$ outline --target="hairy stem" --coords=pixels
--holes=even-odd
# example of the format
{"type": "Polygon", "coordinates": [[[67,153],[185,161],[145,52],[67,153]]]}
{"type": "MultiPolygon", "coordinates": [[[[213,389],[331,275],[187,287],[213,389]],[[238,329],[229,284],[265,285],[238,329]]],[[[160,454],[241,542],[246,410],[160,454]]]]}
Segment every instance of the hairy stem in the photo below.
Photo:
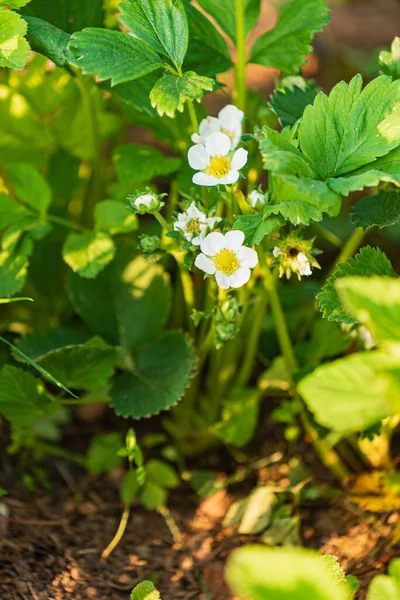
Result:
{"type": "Polygon", "coordinates": [[[110,543],[107,547],[103,552],[101,556],[101,560],[104,561],[106,560],[120,542],[125,532],[129,517],[130,511],[130,503],[125,503],[124,510],[117,531],[114,537],[110,543]]]}
{"type": "Polygon", "coordinates": [[[195,108],[192,100],[188,100],[187,104],[190,118],[193,131],[193,133],[198,133],[198,128],[199,128],[197,116],[195,108]]]}
{"type": "Polygon", "coordinates": [[[245,111],[246,107],[246,43],[245,20],[245,13],[244,0],[235,0],[236,14],[236,47],[237,51],[236,74],[236,101],[237,105],[241,110],[245,111]]]}

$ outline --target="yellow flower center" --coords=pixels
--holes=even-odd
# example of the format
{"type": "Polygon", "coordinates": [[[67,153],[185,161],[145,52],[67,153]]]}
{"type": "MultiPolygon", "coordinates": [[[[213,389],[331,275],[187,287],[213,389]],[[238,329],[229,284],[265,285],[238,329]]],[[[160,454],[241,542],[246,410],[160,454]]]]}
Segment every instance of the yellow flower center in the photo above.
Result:
{"type": "Polygon", "coordinates": [[[189,221],[187,225],[187,232],[191,232],[199,234],[201,233],[201,227],[199,219],[193,219],[189,221]]]}
{"type": "Polygon", "coordinates": [[[206,169],[206,173],[219,179],[224,177],[230,172],[231,168],[231,161],[229,157],[223,156],[215,155],[210,158],[210,163],[206,169]]]}
{"type": "Polygon", "coordinates": [[[240,266],[239,260],[238,260],[235,252],[229,249],[223,249],[215,255],[212,259],[217,270],[222,272],[227,275],[231,275],[237,271],[240,266]]]}

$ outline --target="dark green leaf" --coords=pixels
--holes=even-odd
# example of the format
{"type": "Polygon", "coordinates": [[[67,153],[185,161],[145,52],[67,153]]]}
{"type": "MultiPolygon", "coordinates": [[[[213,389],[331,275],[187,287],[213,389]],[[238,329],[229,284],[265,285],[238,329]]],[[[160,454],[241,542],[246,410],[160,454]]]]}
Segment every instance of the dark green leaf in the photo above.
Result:
{"type": "Polygon", "coordinates": [[[86,27],[102,27],[104,17],[103,0],[32,0],[29,4],[21,10],[22,14],[40,18],[65,32],[72,33],[83,29],[86,27]]]}
{"type": "Polygon", "coordinates": [[[71,35],[65,32],[44,20],[30,16],[26,16],[25,20],[28,24],[27,38],[33,51],[44,55],[54,62],[58,67],[62,67],[67,63],[69,54],[68,51],[68,45],[71,35]]]}
{"type": "Polygon", "coordinates": [[[195,364],[195,356],[192,348],[187,338],[179,332],[169,332],[146,349],[136,360],[134,373],[130,374],[126,373],[117,378],[111,391],[111,404],[118,415],[138,419],[158,413],[169,408],[177,403],[181,398],[192,377],[195,364]]]}
{"type": "Polygon", "coordinates": [[[339,178],[330,178],[327,183],[330,188],[339,194],[347,197],[352,191],[360,191],[365,188],[378,186],[380,182],[393,183],[400,187],[400,178],[395,177],[381,171],[371,170],[357,175],[350,175],[349,177],[339,178]]]}
{"type": "Polygon", "coordinates": [[[305,57],[312,52],[311,44],[314,34],[322,29],[329,21],[329,10],[324,0],[295,0],[291,2],[284,4],[276,26],[270,31],[264,34],[256,40],[251,53],[250,62],[276,68],[287,74],[296,73],[305,62],[305,57]]]}
{"type": "Polygon", "coordinates": [[[103,29],[88,28],[74,34],[71,38],[69,48],[75,58],[69,62],[82,69],[82,73],[96,74],[99,80],[111,79],[111,84],[116,85],[139,78],[163,66],[163,62],[153,50],[136,39],[122,32],[103,29]]]}
{"type": "Polygon", "coordinates": [[[389,191],[382,190],[377,195],[364,198],[355,205],[352,210],[352,220],[355,225],[361,227],[365,230],[370,227],[375,226],[382,228],[391,226],[400,223],[400,194],[396,191],[389,191]]]}
{"type": "Polygon", "coordinates": [[[295,77],[287,77],[282,80],[272,96],[269,105],[278,117],[282,127],[293,126],[302,116],[307,105],[312,104],[319,90],[318,86],[312,82],[307,81],[301,76],[295,77]]]}
{"type": "MultiPolygon", "coordinates": [[[[45,354],[63,347],[84,343],[85,337],[77,331],[71,329],[61,328],[48,329],[44,334],[38,331],[34,331],[18,338],[16,345],[18,352],[22,352],[32,360],[36,360],[45,354]]],[[[16,356],[16,360],[21,360],[21,356],[16,356]]]]}
{"type": "Polygon", "coordinates": [[[239,216],[233,225],[233,228],[243,231],[245,234],[245,245],[251,247],[260,243],[265,236],[271,233],[275,229],[280,226],[283,226],[285,222],[283,218],[279,215],[274,215],[266,218],[261,214],[255,214],[253,215],[245,215],[239,216]]]}
{"type": "Polygon", "coordinates": [[[216,423],[212,428],[213,433],[220,439],[227,444],[231,444],[237,447],[244,447],[252,438],[258,421],[260,393],[257,389],[234,389],[229,397],[223,400],[221,417],[221,421],[216,423]]]}
{"type": "Polygon", "coordinates": [[[121,435],[117,433],[109,433],[95,436],[91,439],[87,455],[87,467],[90,472],[96,474],[109,471],[121,465],[123,460],[117,453],[123,445],[123,441],[121,435]]]}

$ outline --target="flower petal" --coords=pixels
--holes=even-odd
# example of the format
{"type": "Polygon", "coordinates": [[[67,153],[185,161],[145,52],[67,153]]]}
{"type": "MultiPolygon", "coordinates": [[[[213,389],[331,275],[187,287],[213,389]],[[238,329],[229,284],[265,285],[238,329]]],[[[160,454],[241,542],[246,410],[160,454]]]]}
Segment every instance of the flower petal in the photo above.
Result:
{"type": "Polygon", "coordinates": [[[244,117],[244,113],[234,105],[227,105],[218,113],[218,119],[224,128],[230,131],[234,131],[235,128],[238,123],[241,124],[244,117]]]}
{"type": "Polygon", "coordinates": [[[246,235],[242,231],[238,230],[233,230],[224,235],[224,247],[234,251],[238,251],[241,247],[244,241],[246,235]]]}
{"type": "Polygon", "coordinates": [[[242,246],[237,253],[237,258],[239,259],[241,267],[254,268],[258,263],[258,256],[256,251],[252,249],[245,246],[242,246]]]}
{"type": "Polygon", "coordinates": [[[204,138],[209,137],[213,133],[217,132],[221,130],[221,123],[217,118],[209,116],[201,121],[199,128],[199,135],[204,138]]]}
{"type": "Polygon", "coordinates": [[[246,165],[248,156],[248,151],[242,148],[239,148],[234,154],[232,158],[231,164],[231,168],[234,170],[240,170],[246,165]]]}
{"type": "Polygon", "coordinates": [[[208,256],[214,256],[221,250],[226,247],[225,242],[225,237],[222,233],[218,232],[212,232],[205,237],[201,244],[201,251],[208,256]]]}
{"type": "Polygon", "coordinates": [[[231,170],[227,175],[220,179],[219,180],[219,184],[222,185],[229,185],[237,182],[239,178],[239,171],[235,170],[231,170]]]}
{"type": "Polygon", "coordinates": [[[220,185],[221,181],[221,180],[206,173],[202,172],[198,172],[193,176],[192,180],[195,184],[203,186],[213,186],[220,185]]]}
{"type": "Polygon", "coordinates": [[[191,168],[197,170],[202,170],[206,168],[209,163],[210,156],[205,147],[201,144],[197,144],[189,148],[188,155],[188,161],[191,168]]]}
{"type": "Polygon", "coordinates": [[[226,274],[221,271],[216,271],[215,278],[217,283],[220,288],[225,289],[229,289],[231,285],[230,280],[231,282],[231,276],[226,275],[226,274]]]}
{"type": "Polygon", "coordinates": [[[210,156],[225,156],[229,154],[231,147],[231,141],[229,137],[225,134],[220,132],[215,132],[208,137],[205,143],[205,147],[210,156]]]}
{"type": "Polygon", "coordinates": [[[202,221],[206,219],[206,215],[197,208],[194,202],[192,202],[189,206],[186,211],[186,213],[188,220],[198,219],[202,221]]]}
{"type": "Polygon", "coordinates": [[[216,270],[216,268],[212,260],[206,256],[204,256],[206,255],[201,253],[199,254],[198,254],[195,260],[195,266],[206,273],[211,275],[215,274],[216,270]]]}
{"type": "Polygon", "coordinates": [[[230,283],[231,287],[236,288],[238,288],[244,285],[249,281],[251,273],[250,268],[243,266],[238,269],[234,274],[230,276],[230,283]]]}

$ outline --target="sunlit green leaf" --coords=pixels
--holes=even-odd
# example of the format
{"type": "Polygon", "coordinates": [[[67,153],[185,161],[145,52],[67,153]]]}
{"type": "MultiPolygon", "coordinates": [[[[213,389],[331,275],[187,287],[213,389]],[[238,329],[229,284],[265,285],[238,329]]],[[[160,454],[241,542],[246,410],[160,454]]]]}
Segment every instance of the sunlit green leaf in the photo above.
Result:
{"type": "Polygon", "coordinates": [[[67,238],[63,247],[63,258],[73,271],[79,273],[82,277],[95,278],[104,267],[113,260],[115,253],[115,247],[112,240],[107,234],[100,232],[90,232],[86,233],[71,233],[67,238]]]}
{"type": "Polygon", "coordinates": [[[400,79],[400,37],[395,37],[392,43],[390,52],[384,50],[380,52],[379,57],[379,61],[381,70],[385,75],[389,75],[394,79],[400,79]]]}
{"type": "Polygon", "coordinates": [[[41,213],[47,211],[52,200],[52,191],[47,181],[37,168],[29,164],[18,163],[6,166],[6,172],[18,198],[41,213]]]}
{"type": "Polygon", "coordinates": [[[27,30],[27,24],[19,15],[11,11],[5,10],[0,10],[0,67],[7,67],[13,69],[21,69],[26,65],[29,55],[29,45],[24,36],[27,30]]]}
{"type": "Polygon", "coordinates": [[[212,91],[214,86],[213,80],[207,77],[201,76],[193,72],[189,71],[180,76],[176,76],[172,74],[164,74],[157,82],[151,91],[150,96],[150,100],[152,105],[157,111],[160,116],[166,115],[171,118],[175,117],[176,111],[183,112],[186,102],[195,100],[200,101],[206,91],[212,91]]]}

